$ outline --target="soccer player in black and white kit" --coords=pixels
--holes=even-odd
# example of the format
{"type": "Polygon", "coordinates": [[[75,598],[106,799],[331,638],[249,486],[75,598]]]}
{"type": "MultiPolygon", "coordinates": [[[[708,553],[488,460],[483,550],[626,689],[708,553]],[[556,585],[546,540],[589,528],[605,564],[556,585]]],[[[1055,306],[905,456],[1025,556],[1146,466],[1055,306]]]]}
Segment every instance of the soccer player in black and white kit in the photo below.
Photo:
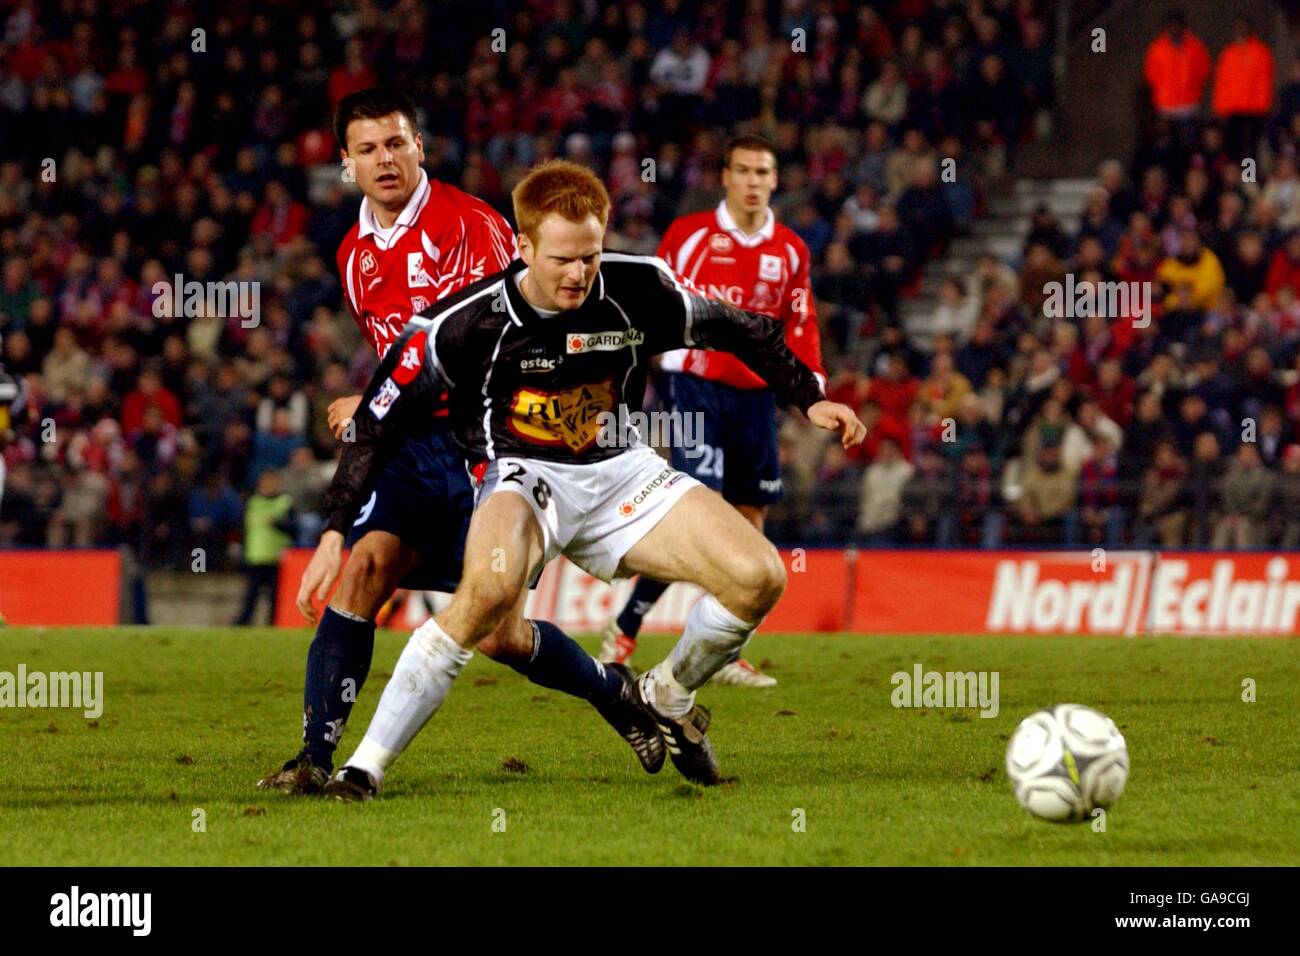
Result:
{"type": "Polygon", "coordinates": [[[336,524],[355,512],[385,447],[428,415],[440,391],[449,391],[453,432],[476,478],[476,508],[466,539],[463,575],[450,606],[415,631],[399,659],[364,738],[325,791],[341,799],[368,799],[381,789],[387,768],[438,708],[479,640],[513,617],[546,563],[560,553],[603,580],[640,573],[665,581],[691,581],[707,592],[690,611],[684,633],[668,657],[638,679],[638,688],[680,773],[699,784],[716,784],[721,775],[706,733],[711,715],[695,702],[695,689],[736,656],[785,589],[785,569],[774,547],[717,494],[665,462],[631,428],[619,432],[620,408],[640,408],[650,356],[683,346],[733,351],[768,382],[781,400],[804,411],[815,426],[839,432],[846,448],[861,441],[866,430],[849,407],[825,401],[819,379],[789,350],[778,322],[704,295],[657,258],[601,252],[610,203],[604,186],[589,169],[555,160],[532,171],[513,191],[521,260],[438,303],[409,325],[373,377],[356,415],[356,441],[346,447],[324,505],[336,524]]]}

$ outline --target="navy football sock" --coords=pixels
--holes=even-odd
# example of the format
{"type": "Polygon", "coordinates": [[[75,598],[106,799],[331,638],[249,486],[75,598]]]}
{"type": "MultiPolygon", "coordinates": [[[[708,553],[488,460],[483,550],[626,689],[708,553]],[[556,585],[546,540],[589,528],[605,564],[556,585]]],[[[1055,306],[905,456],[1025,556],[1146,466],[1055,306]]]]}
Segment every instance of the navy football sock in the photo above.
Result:
{"type": "Polygon", "coordinates": [[[634,639],[638,636],[644,617],[658,600],[666,591],[670,585],[640,575],[624,609],[615,620],[622,634],[634,639]]]}
{"type": "Polygon", "coordinates": [[[526,660],[501,658],[501,661],[528,678],[533,683],[587,700],[594,704],[602,704],[614,698],[621,690],[622,680],[615,672],[598,662],[562,630],[549,621],[529,621],[533,628],[534,644],[532,657],[526,660]]]}
{"type": "Polygon", "coordinates": [[[345,723],[367,677],[373,654],[375,623],[342,613],[328,606],[322,616],[314,639],[309,649],[304,692],[304,752],[317,765],[332,769],[333,755],[345,723]]]}

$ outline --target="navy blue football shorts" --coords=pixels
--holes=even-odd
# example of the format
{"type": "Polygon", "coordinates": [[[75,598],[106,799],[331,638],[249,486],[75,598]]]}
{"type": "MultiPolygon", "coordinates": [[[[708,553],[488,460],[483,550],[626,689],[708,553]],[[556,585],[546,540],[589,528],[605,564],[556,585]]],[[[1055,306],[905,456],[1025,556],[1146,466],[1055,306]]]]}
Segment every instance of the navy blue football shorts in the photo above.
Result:
{"type": "Polygon", "coordinates": [[[716,491],[734,505],[766,506],[781,500],[783,490],[778,455],[774,393],[768,388],[751,390],[738,388],[685,373],[668,373],[661,380],[666,405],[681,416],[681,424],[675,427],[671,450],[671,464],[716,491]]]}
{"type": "Polygon", "coordinates": [[[365,502],[345,541],[350,548],[368,532],[383,531],[394,535],[420,556],[420,563],[400,582],[400,587],[419,590],[453,591],[461,576],[466,534],[474,504],[474,493],[461,453],[448,426],[440,425],[433,430],[408,438],[383,470],[369,498],[365,502]]]}

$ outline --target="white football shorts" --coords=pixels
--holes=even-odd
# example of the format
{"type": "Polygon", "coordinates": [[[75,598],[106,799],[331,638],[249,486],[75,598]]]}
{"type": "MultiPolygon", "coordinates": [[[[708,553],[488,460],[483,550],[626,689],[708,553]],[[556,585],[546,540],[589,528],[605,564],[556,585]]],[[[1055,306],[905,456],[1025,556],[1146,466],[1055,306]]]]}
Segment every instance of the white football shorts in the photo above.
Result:
{"type": "Polygon", "coordinates": [[[476,507],[494,493],[513,492],[523,498],[530,506],[542,530],[544,542],[544,565],[561,553],[590,574],[604,581],[612,580],[625,554],[656,526],[686,492],[702,483],[673,467],[647,446],[638,446],[601,462],[574,464],[522,457],[502,457],[490,461],[477,490],[476,507]]]}

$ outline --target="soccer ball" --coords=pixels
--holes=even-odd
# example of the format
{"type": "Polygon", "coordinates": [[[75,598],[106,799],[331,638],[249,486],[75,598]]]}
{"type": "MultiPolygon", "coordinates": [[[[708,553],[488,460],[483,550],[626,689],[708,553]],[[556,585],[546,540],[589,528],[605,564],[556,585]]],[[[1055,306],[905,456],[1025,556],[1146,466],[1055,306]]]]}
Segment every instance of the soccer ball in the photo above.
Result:
{"type": "Polygon", "coordinates": [[[1077,822],[1087,819],[1095,808],[1107,808],[1121,795],[1127,780],[1129,765],[1125,740],[1113,720],[1093,709],[1082,705],[1066,703],[1035,712],[1022,721],[1009,741],[1006,758],[1006,767],[1017,801],[1034,816],[1054,822],[1077,822]]]}

